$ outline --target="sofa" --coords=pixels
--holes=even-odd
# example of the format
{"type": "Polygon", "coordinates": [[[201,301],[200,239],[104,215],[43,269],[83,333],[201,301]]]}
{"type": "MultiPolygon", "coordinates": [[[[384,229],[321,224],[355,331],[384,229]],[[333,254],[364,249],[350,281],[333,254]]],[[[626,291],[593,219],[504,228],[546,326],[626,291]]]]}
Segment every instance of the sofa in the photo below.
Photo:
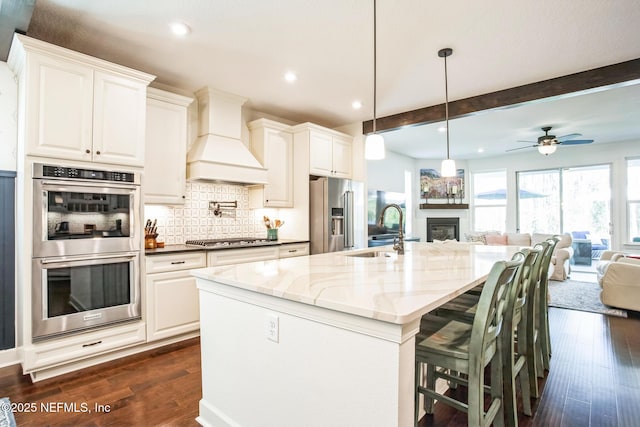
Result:
{"type": "Polygon", "coordinates": [[[598,282],[602,290],[599,297],[604,305],[636,311],[640,311],[640,259],[624,256],[622,252],[608,251],[604,251],[596,268],[598,282]]]}
{"type": "MultiPolygon", "coordinates": [[[[502,245],[523,246],[530,247],[536,244],[554,236],[553,234],[530,233],[504,233],[488,231],[489,232],[474,232],[465,234],[465,240],[469,242],[481,242],[487,245],[502,245]]],[[[568,233],[560,235],[560,240],[556,246],[553,253],[549,270],[549,280],[563,281],[567,279],[570,273],[570,261],[573,255],[574,251],[572,247],[572,236],[568,233]]]]}

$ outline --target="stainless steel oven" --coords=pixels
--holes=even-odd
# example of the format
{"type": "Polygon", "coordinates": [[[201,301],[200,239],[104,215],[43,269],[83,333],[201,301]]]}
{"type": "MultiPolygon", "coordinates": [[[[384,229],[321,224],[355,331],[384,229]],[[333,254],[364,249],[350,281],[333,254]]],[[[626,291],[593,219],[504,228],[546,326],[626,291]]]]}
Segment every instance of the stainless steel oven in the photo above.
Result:
{"type": "Polygon", "coordinates": [[[139,251],[141,247],[140,205],[140,174],[129,172],[121,172],[34,164],[33,177],[34,217],[33,232],[33,257],[64,256],[93,253],[139,251]]]}
{"type": "Polygon", "coordinates": [[[139,265],[139,252],[99,254],[89,256],[37,258],[32,259],[32,336],[35,341],[121,322],[139,319],[141,315],[139,265]]]}
{"type": "Polygon", "coordinates": [[[140,177],[138,173],[51,165],[36,163],[33,169],[33,203],[32,308],[32,336],[35,341],[118,323],[140,319],[140,252],[142,244],[141,225],[140,177]]]}

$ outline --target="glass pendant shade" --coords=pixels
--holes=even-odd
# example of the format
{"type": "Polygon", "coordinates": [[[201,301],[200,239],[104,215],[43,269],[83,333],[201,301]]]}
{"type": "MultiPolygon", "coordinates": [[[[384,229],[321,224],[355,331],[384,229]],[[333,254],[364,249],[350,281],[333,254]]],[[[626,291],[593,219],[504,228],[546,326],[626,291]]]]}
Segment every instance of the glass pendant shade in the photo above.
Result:
{"type": "Polygon", "coordinates": [[[457,174],[455,162],[453,159],[446,159],[442,161],[441,168],[441,176],[444,177],[455,177],[457,174]]]}
{"type": "Polygon", "coordinates": [[[547,156],[554,153],[555,152],[557,148],[555,144],[551,144],[553,145],[539,145],[538,148],[539,153],[543,154],[543,155],[547,156]]]}
{"type": "Polygon", "coordinates": [[[382,136],[376,133],[368,134],[365,140],[365,159],[370,160],[380,160],[385,158],[385,151],[384,140],[382,136]]]}

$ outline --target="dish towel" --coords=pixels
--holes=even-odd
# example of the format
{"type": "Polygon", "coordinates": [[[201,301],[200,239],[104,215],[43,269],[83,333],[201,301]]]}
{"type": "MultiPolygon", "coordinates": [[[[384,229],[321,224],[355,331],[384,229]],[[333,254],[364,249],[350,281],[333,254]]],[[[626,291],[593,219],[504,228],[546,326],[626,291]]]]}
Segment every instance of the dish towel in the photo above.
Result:
{"type": "Polygon", "coordinates": [[[9,398],[2,398],[0,401],[0,427],[16,427],[16,423],[11,408],[11,404],[9,398]]]}

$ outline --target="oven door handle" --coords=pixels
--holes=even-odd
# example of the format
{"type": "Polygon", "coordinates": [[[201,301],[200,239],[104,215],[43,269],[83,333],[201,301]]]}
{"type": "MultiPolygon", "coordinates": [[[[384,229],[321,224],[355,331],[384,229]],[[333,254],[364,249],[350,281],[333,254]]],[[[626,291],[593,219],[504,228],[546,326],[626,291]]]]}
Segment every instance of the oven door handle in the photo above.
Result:
{"type": "Polygon", "coordinates": [[[75,188],[82,187],[103,188],[107,187],[110,189],[114,188],[128,190],[133,190],[137,189],[140,185],[114,182],[92,182],[82,181],[60,180],[41,180],[40,181],[43,186],[51,186],[56,187],[57,190],[61,190],[63,191],[70,187],[75,188]]]}
{"type": "Polygon", "coordinates": [[[117,253],[105,255],[97,255],[72,257],[52,258],[44,258],[39,261],[44,265],[51,264],[68,263],[80,261],[92,261],[119,259],[126,260],[130,260],[138,256],[138,252],[129,252],[127,253],[117,253]]]}

